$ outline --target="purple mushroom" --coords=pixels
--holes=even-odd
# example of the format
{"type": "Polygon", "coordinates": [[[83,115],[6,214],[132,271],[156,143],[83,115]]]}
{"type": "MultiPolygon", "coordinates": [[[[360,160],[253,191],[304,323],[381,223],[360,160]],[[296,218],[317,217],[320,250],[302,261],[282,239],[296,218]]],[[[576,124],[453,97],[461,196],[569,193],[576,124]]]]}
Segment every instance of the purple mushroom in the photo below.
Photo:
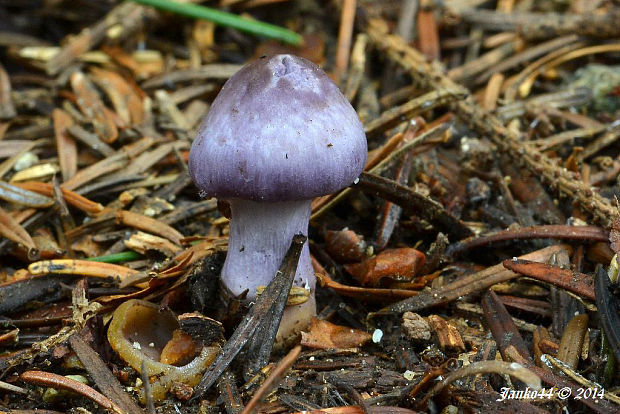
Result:
{"type": "MultiPolygon", "coordinates": [[[[363,169],[367,156],[367,144],[363,127],[354,109],[336,86],[320,68],[306,59],[291,55],[276,55],[259,59],[245,66],[227,81],[213,103],[192,146],[189,161],[190,173],[202,196],[213,196],[230,203],[231,215],[228,252],[221,276],[223,284],[230,294],[236,296],[248,290],[247,300],[254,300],[258,286],[266,286],[274,276],[290,244],[293,235],[299,233],[307,234],[312,198],[334,192],[353,183],[363,169]]],[[[317,311],[314,297],[315,279],[307,245],[303,248],[293,284],[310,289],[310,299],[303,304],[286,308],[277,336],[282,338],[301,329],[317,311]]]]}

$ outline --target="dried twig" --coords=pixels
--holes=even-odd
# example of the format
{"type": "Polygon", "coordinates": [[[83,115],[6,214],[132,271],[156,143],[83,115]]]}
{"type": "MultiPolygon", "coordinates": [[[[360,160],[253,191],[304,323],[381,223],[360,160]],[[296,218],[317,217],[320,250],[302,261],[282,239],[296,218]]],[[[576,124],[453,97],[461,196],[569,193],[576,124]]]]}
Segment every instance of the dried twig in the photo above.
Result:
{"type": "Polygon", "coordinates": [[[101,20],[94,25],[83,30],[78,35],[74,37],[51,59],[47,62],[46,67],[48,74],[53,75],[57,74],[63,69],[67,67],[77,58],[82,54],[90,50],[107,38],[114,39],[122,39],[139,30],[146,25],[155,21],[157,14],[154,10],[128,2],[123,2],[114,8],[101,20]],[[109,30],[113,27],[117,27],[121,30],[109,30]]]}
{"type": "Polygon", "coordinates": [[[370,41],[386,54],[388,58],[396,62],[409,72],[414,79],[423,85],[436,90],[445,89],[466,94],[467,98],[461,100],[452,106],[459,117],[483,136],[488,136],[500,150],[508,152],[520,164],[528,168],[566,196],[576,200],[585,210],[590,212],[606,227],[611,226],[611,219],[615,212],[609,201],[603,197],[594,189],[582,181],[577,173],[568,171],[560,166],[545,155],[522,143],[518,134],[512,130],[506,128],[500,120],[477,105],[474,100],[465,89],[445,76],[441,67],[435,62],[427,62],[421,54],[405,43],[397,36],[388,34],[384,22],[376,19],[370,19],[367,30],[370,41]]]}
{"type": "Polygon", "coordinates": [[[336,53],[336,66],[334,71],[334,75],[336,83],[340,82],[341,78],[347,71],[351,46],[351,42],[353,34],[353,26],[355,18],[357,2],[356,0],[344,0],[342,7],[339,32],[338,35],[338,45],[336,53]]]}
{"type": "Polygon", "coordinates": [[[520,35],[528,39],[535,39],[556,37],[569,34],[606,38],[612,38],[620,36],[620,27],[617,23],[620,19],[620,11],[614,8],[608,13],[563,14],[557,13],[535,13],[519,12],[505,13],[482,9],[474,9],[462,10],[457,13],[461,18],[469,23],[488,30],[501,31],[519,31],[520,35]]]}
{"type": "Polygon", "coordinates": [[[126,413],[133,414],[142,414],[143,411],[124,390],[116,378],[110,371],[99,355],[82,339],[78,335],[73,335],[69,340],[70,345],[89,373],[97,385],[97,387],[126,413]]]}
{"type": "Polygon", "coordinates": [[[78,283],[74,289],[72,298],[73,312],[72,324],[62,328],[55,334],[40,342],[35,343],[30,349],[19,352],[4,359],[0,360],[0,371],[4,371],[9,368],[14,367],[28,361],[44,352],[48,352],[60,344],[66,341],[75,333],[82,329],[87,321],[96,315],[101,308],[101,304],[94,302],[87,302],[85,294],[85,283],[78,283]]]}
{"type": "Polygon", "coordinates": [[[258,404],[286,373],[297,359],[301,351],[301,347],[299,345],[295,347],[281,360],[261,386],[252,397],[252,398],[245,407],[242,412],[242,414],[251,414],[258,404]]]}
{"type": "Polygon", "coordinates": [[[510,229],[491,234],[465,239],[452,244],[448,248],[446,253],[450,255],[458,255],[466,251],[502,241],[535,239],[540,238],[546,239],[571,240],[579,240],[589,243],[600,241],[604,242],[608,241],[609,233],[600,227],[594,226],[578,226],[556,225],[544,225],[538,226],[523,227],[516,229],[510,229]]]}
{"type": "MultiPolygon", "coordinates": [[[[377,315],[410,311],[414,312],[434,306],[445,304],[466,295],[486,289],[495,284],[503,282],[518,277],[515,273],[505,270],[502,264],[499,264],[468,276],[462,277],[456,281],[431,290],[427,292],[422,292],[416,296],[396,303],[374,314],[369,315],[377,315]]],[[[562,250],[570,250],[570,247],[566,245],[557,245],[548,247],[522,256],[519,258],[546,262],[553,254],[562,250]]]]}
{"type": "Polygon", "coordinates": [[[109,412],[116,414],[125,414],[124,410],[108,398],[87,385],[73,379],[53,373],[34,370],[29,370],[19,375],[22,381],[38,385],[62,389],[74,392],[91,400],[109,412]]]}

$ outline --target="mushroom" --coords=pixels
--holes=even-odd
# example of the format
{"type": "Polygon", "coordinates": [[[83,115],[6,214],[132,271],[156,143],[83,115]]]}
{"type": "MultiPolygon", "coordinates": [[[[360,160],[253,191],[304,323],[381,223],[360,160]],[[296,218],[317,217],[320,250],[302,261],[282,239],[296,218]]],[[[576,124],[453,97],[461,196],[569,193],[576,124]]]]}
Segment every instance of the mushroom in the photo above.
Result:
{"type": "MultiPolygon", "coordinates": [[[[334,192],[353,183],[362,171],[367,157],[367,144],[363,127],[354,109],[334,83],[318,66],[307,60],[293,55],[276,55],[261,58],[245,66],[227,81],[213,103],[191,148],[189,159],[189,172],[203,197],[212,196],[229,203],[231,215],[228,251],[221,275],[222,284],[231,296],[238,296],[247,290],[247,301],[255,300],[258,287],[267,285],[274,276],[295,233],[307,234],[312,198],[334,192]]],[[[309,298],[305,303],[286,307],[276,340],[281,341],[302,330],[316,313],[314,294],[316,282],[307,245],[303,247],[293,285],[309,289],[309,298]]]]}

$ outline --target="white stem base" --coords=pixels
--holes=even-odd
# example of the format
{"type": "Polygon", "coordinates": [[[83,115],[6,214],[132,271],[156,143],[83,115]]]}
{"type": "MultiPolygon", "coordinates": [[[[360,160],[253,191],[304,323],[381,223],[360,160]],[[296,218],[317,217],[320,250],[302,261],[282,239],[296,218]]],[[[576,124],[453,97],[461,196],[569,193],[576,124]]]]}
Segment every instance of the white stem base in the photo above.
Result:
{"type": "Polygon", "coordinates": [[[303,304],[292,306],[287,306],[284,311],[276,337],[275,344],[276,348],[281,347],[285,347],[298,338],[301,331],[305,330],[309,327],[312,317],[316,316],[316,303],[314,294],[311,294],[307,301],[303,304]]]}

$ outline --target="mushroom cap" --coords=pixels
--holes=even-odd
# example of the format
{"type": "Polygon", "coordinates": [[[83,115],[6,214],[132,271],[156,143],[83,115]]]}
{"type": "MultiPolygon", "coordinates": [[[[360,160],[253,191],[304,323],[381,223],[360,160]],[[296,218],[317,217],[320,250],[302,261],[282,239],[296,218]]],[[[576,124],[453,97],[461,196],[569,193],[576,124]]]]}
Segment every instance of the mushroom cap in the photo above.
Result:
{"type": "Polygon", "coordinates": [[[227,81],[213,103],[191,148],[189,159],[189,171],[202,196],[213,196],[225,199],[237,198],[258,201],[285,201],[307,199],[331,193],[351,184],[362,172],[367,156],[367,144],[363,127],[354,109],[335,84],[318,66],[307,60],[293,55],[276,55],[261,58],[245,66],[227,81]]]}

